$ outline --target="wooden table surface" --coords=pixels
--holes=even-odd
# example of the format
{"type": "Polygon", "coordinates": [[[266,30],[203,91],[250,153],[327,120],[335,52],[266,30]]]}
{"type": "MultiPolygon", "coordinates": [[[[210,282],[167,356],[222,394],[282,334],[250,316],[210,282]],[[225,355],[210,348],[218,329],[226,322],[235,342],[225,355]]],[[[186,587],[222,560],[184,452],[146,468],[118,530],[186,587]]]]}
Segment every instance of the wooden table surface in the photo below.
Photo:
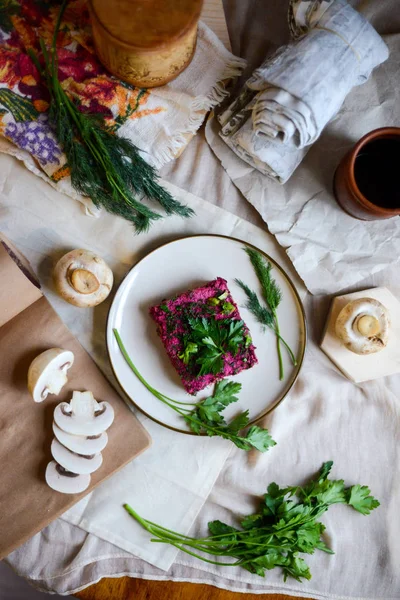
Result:
{"type": "Polygon", "coordinates": [[[215,587],[201,584],[181,583],[166,581],[148,581],[123,577],[116,579],[105,578],[95,585],[89,587],[75,596],[82,600],[305,600],[307,599],[277,594],[261,594],[237,593],[219,589],[215,587]]]}
{"type": "MultiPolygon", "coordinates": [[[[122,577],[117,579],[105,578],[98,583],[87,588],[75,596],[82,600],[306,600],[306,599],[278,594],[245,594],[231,592],[207,585],[166,581],[152,581],[122,577]]],[[[227,48],[230,49],[230,42],[223,7],[222,0],[205,0],[202,15],[203,20],[218,36],[227,48]]]]}

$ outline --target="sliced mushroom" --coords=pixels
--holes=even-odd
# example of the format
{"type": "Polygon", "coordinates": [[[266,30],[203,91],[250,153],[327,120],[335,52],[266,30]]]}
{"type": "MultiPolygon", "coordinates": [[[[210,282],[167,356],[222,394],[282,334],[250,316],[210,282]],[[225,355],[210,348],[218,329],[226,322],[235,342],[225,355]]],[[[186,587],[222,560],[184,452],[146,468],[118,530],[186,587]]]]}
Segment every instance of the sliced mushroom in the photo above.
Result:
{"type": "Polygon", "coordinates": [[[68,302],[79,307],[92,307],[98,305],[106,299],[112,289],[113,283],[113,274],[111,270],[102,258],[89,251],[81,249],[77,249],[68,253],[61,258],[55,266],[53,276],[56,289],[60,296],[68,302]]]}
{"type": "Polygon", "coordinates": [[[108,436],[105,432],[95,436],[88,436],[74,435],[66,432],[59,428],[55,422],[53,422],[53,431],[58,441],[68,449],[79,454],[86,455],[90,455],[98,453],[104,449],[108,442],[108,436]]]}
{"type": "Polygon", "coordinates": [[[75,494],[80,493],[86,490],[90,484],[91,478],[90,474],[83,474],[79,475],[68,471],[54,461],[51,461],[47,466],[45,476],[46,481],[49,486],[56,491],[67,494],[75,494]]]}
{"type": "Polygon", "coordinates": [[[388,310],[377,300],[370,298],[361,298],[346,305],[340,312],[337,318],[335,326],[336,334],[343,342],[346,347],[351,351],[358,354],[369,354],[377,352],[386,347],[388,341],[390,325],[390,318],[388,310]]]}
{"type": "Polygon", "coordinates": [[[63,387],[67,382],[67,372],[74,362],[74,354],[70,351],[57,348],[51,348],[38,355],[32,362],[28,371],[28,389],[32,396],[35,402],[41,402],[46,399],[49,394],[53,394],[58,395],[63,387]]]}
{"type": "Polygon", "coordinates": [[[69,472],[75,473],[80,475],[93,473],[95,471],[100,467],[103,461],[101,453],[88,456],[75,453],[64,447],[57,439],[53,439],[51,446],[51,453],[56,462],[69,472]]]}
{"type": "Polygon", "coordinates": [[[70,403],[63,402],[56,407],[54,413],[54,420],[58,427],[67,433],[84,436],[93,436],[98,435],[106,431],[110,426],[114,419],[114,411],[111,405],[107,402],[97,402],[90,391],[82,392],[74,391],[70,403]]]}

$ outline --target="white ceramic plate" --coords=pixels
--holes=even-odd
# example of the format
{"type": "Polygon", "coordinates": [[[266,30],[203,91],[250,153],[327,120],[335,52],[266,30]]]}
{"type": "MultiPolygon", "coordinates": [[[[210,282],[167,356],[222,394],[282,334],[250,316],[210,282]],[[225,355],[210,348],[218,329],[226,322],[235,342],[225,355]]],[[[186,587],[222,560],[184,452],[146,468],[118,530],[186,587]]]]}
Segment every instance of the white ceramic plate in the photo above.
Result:
{"type": "MultiPolygon", "coordinates": [[[[269,257],[265,255],[273,266],[273,276],[282,290],[283,298],[278,310],[281,334],[288,343],[299,360],[297,367],[293,366],[286,351],[282,349],[285,374],[284,380],[280,382],[275,335],[269,329],[265,332],[248,310],[243,307],[246,299],[242,289],[234,282],[235,277],[241,279],[260,294],[260,285],[247,255],[243,249],[246,243],[229,237],[210,235],[202,235],[177,240],[162,246],[149,254],[132,268],[118,289],[109,313],[106,336],[110,361],[117,379],[128,397],[146,415],[161,424],[185,433],[190,431],[179,415],[152,395],[135,376],[123,358],[113,333],[114,327],[118,330],[129,355],[141,374],[155,389],[172,398],[182,401],[191,401],[192,397],[186,393],[175,370],[172,366],[156,331],[156,325],[148,313],[150,307],[177,294],[206,283],[220,276],[227,280],[232,295],[238,305],[242,318],[250,329],[259,364],[231,378],[242,383],[239,402],[229,406],[223,414],[228,420],[241,410],[249,409],[249,415],[252,422],[262,417],[275,407],[286,395],[296,379],[302,363],[306,341],[306,327],[303,307],[294,286],[281,268],[269,257]]],[[[211,385],[196,396],[196,401],[211,394],[213,389],[211,385]]]]}

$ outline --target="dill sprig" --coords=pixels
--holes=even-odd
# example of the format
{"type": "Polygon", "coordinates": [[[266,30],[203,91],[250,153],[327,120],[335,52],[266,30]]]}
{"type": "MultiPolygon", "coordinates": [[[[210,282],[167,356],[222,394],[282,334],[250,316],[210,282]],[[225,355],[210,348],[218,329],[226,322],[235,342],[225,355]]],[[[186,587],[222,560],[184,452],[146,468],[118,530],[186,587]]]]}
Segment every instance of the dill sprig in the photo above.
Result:
{"type": "Polygon", "coordinates": [[[271,329],[276,335],[279,366],[279,377],[281,381],[284,376],[284,370],[281,349],[281,343],[285,346],[294,366],[297,366],[297,360],[292,350],[280,334],[279,323],[277,313],[277,309],[282,299],[282,293],[276,281],[272,278],[271,271],[272,267],[270,263],[266,261],[260,253],[253,249],[246,247],[244,249],[248,255],[252,265],[259,280],[265,305],[262,305],[256,293],[247,286],[244,282],[239,279],[234,280],[242,289],[245,292],[247,299],[246,307],[262,325],[271,329]]]}
{"type": "Polygon", "coordinates": [[[109,212],[129,220],[137,232],[147,231],[152,222],[161,218],[161,214],[153,210],[141,202],[144,197],[159,203],[167,215],[176,214],[187,218],[194,214],[193,210],[174,199],[170,193],[157,182],[158,176],[154,168],[145,161],[140,154],[139,149],[126,138],[116,136],[105,124],[101,116],[81,112],[77,103],[71,100],[62,87],[58,77],[58,63],[56,42],[62,18],[68,2],[64,0],[59,12],[49,53],[42,38],[40,42],[44,63],[43,69],[37,57],[31,50],[29,54],[44,78],[51,97],[49,118],[54,128],[55,134],[67,158],[67,163],[70,169],[72,186],[81,194],[90,197],[96,206],[105,208],[109,212]]]}

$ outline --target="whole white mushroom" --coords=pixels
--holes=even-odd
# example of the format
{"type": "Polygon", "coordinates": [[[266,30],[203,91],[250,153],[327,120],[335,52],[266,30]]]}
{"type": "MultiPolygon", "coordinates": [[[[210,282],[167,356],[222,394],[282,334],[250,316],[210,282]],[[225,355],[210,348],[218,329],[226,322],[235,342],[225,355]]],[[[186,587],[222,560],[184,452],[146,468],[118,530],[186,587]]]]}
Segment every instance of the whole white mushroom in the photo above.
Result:
{"type": "Polygon", "coordinates": [[[379,351],[386,347],[388,341],[390,325],[390,316],[388,311],[382,303],[372,298],[361,298],[347,304],[340,312],[335,323],[335,328],[336,334],[350,351],[362,355],[374,353],[379,351]]]}
{"type": "Polygon", "coordinates": [[[111,291],[113,284],[113,274],[110,268],[102,258],[90,251],[82,249],[75,249],[64,255],[57,263],[54,269],[53,274],[54,282],[57,293],[65,300],[71,304],[80,307],[93,307],[99,304],[105,300],[111,291]]]}

